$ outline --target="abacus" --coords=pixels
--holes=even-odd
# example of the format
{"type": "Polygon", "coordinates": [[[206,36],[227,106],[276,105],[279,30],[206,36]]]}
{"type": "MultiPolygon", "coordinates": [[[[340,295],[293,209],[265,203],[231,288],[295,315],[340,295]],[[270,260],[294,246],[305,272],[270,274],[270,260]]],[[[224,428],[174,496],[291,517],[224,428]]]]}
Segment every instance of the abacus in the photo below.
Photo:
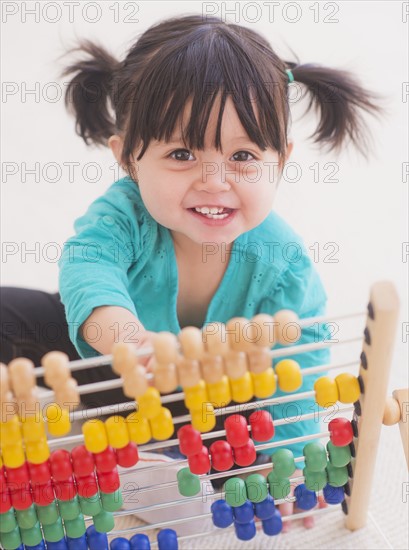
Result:
{"type": "MultiPolygon", "coordinates": [[[[393,284],[382,280],[371,287],[363,338],[359,366],[358,376],[346,372],[332,378],[326,374],[315,380],[313,392],[297,393],[298,398],[314,398],[324,414],[332,404],[346,404],[339,412],[353,412],[351,421],[341,416],[330,420],[327,432],[311,434],[298,439],[307,442],[300,458],[284,447],[292,440],[274,442],[275,420],[265,407],[272,401],[277,387],[289,394],[276,400],[287,401],[301,387],[303,376],[329,371],[341,365],[321,365],[303,369],[294,359],[281,359],[273,368],[271,360],[334,344],[322,342],[289,346],[288,329],[296,327],[299,331],[317,321],[326,322],[324,318],[298,319],[295,312],[281,311],[274,315],[260,314],[250,320],[240,317],[202,328],[185,327],[177,337],[167,331],[155,334],[153,347],[139,350],[125,343],[115,344],[110,355],[70,362],[62,352],[48,352],[37,369],[27,358],[17,358],[0,368],[1,386],[0,540],[3,549],[58,549],[177,550],[179,541],[196,535],[179,536],[179,527],[187,522],[210,520],[213,525],[208,534],[226,528],[241,541],[251,540],[260,530],[270,537],[279,534],[287,518],[280,515],[279,504],[293,500],[301,511],[295,518],[334,510],[340,504],[348,530],[364,527],[381,425],[399,423],[407,462],[408,443],[403,406],[408,400],[408,389],[397,390],[389,400],[386,395],[398,314],[398,298],[393,284]],[[176,465],[177,475],[162,487],[165,491],[177,488],[180,498],[175,502],[163,502],[124,509],[122,479],[136,471],[142,454],[177,444],[183,458],[143,468],[152,477],[176,465]],[[73,410],[79,405],[81,394],[122,386],[131,413],[111,415],[104,421],[97,416],[109,414],[110,409],[73,410]],[[178,508],[186,512],[180,517],[120,531],[115,530],[115,518],[131,514],[147,519],[149,513],[178,508]],[[119,379],[78,386],[72,375],[74,370],[111,364],[119,379]],[[206,513],[190,516],[189,508],[202,500],[205,484],[216,478],[226,479],[221,492],[208,491],[206,513]],[[183,399],[189,414],[174,418],[166,404],[183,399]],[[255,465],[257,450],[271,449],[271,465],[255,465]],[[72,421],[79,421],[86,412],[81,435],[69,435],[72,421]],[[146,354],[152,355],[152,372],[147,374],[138,359],[146,354]],[[36,377],[42,376],[51,390],[40,398],[36,377]],[[302,476],[292,479],[298,461],[306,461],[302,476]],[[225,414],[224,429],[214,432],[217,415],[225,414]],[[236,412],[238,403],[253,411],[248,418],[236,412]],[[318,496],[331,506],[315,510],[318,496]],[[232,338],[234,325],[245,338],[232,338]],[[325,447],[318,439],[330,436],[325,447]],[[216,438],[209,448],[203,443],[216,438]],[[285,348],[273,350],[277,342],[285,348]],[[158,538],[148,535],[155,529],[158,538]]],[[[138,488],[138,497],[157,491],[156,484],[138,488]]]]}

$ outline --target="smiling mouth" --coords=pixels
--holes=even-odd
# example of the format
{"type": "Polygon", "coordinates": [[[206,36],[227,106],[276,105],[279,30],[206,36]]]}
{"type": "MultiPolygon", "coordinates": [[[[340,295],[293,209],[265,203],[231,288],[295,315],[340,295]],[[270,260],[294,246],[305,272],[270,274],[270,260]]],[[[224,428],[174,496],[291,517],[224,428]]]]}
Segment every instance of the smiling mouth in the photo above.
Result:
{"type": "Polygon", "coordinates": [[[190,208],[189,210],[196,214],[197,214],[210,219],[223,219],[229,216],[229,214],[235,209],[226,208],[225,207],[221,213],[213,214],[209,213],[207,214],[200,212],[199,212],[194,208],[190,208]]]}

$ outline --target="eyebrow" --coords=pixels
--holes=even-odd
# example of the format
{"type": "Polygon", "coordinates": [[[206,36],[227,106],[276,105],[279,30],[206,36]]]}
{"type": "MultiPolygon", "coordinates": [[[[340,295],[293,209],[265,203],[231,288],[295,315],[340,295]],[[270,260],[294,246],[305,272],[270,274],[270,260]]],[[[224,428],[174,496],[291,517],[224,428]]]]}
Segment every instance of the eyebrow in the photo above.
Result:
{"type": "MultiPolygon", "coordinates": [[[[159,143],[156,145],[161,146],[168,146],[172,144],[175,144],[183,142],[182,138],[178,136],[172,136],[172,140],[166,143],[159,143]]],[[[235,142],[241,140],[245,140],[251,143],[251,139],[247,136],[243,135],[241,136],[237,136],[235,137],[230,141],[235,142]]]]}

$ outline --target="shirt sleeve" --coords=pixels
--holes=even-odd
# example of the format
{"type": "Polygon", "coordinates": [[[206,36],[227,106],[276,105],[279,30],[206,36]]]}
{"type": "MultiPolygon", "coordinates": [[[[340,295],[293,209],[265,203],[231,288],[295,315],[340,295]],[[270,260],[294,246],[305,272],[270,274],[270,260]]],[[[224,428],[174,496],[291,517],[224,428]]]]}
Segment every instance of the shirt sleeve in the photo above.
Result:
{"type": "MultiPolygon", "coordinates": [[[[278,279],[275,287],[268,298],[273,302],[272,315],[281,309],[290,309],[296,312],[300,319],[325,315],[327,296],[318,273],[315,269],[308,255],[303,255],[300,260],[288,266],[278,279]]],[[[275,421],[284,419],[284,424],[275,427],[275,434],[272,441],[276,442],[322,431],[322,426],[317,413],[320,409],[313,398],[300,399],[267,407],[275,421]],[[304,414],[313,414],[312,418],[308,420],[298,420],[292,423],[285,421],[293,417],[299,418],[304,414]]],[[[282,359],[292,359],[298,362],[302,370],[309,367],[328,364],[330,360],[330,348],[326,348],[272,359],[274,368],[282,359]]],[[[314,323],[310,326],[302,329],[300,339],[294,344],[295,346],[330,340],[330,333],[326,324],[320,323],[314,323]]],[[[313,391],[314,383],[318,378],[325,376],[328,372],[321,372],[311,375],[304,376],[302,385],[296,393],[313,391]]],[[[284,446],[292,451],[295,457],[303,456],[303,449],[307,442],[299,442],[284,446]]],[[[278,389],[273,397],[289,396],[289,394],[278,389]]],[[[272,350],[285,348],[286,346],[278,344],[272,350]]],[[[304,462],[297,462],[297,468],[304,468],[304,462]]],[[[278,448],[262,451],[271,454],[278,448]]]]}
{"type": "MultiPolygon", "coordinates": [[[[113,203],[102,196],[90,205],[85,215],[77,219],[74,224],[76,234],[65,242],[59,264],[59,289],[67,320],[70,338],[81,357],[86,358],[101,355],[80,336],[79,328],[97,306],[120,306],[126,308],[137,318],[135,306],[129,294],[127,272],[139,256],[139,239],[124,209],[114,207],[113,203]]],[[[99,334],[99,327],[92,327],[92,337],[97,341],[99,334]]],[[[126,200],[124,195],[118,202],[126,200]]]]}

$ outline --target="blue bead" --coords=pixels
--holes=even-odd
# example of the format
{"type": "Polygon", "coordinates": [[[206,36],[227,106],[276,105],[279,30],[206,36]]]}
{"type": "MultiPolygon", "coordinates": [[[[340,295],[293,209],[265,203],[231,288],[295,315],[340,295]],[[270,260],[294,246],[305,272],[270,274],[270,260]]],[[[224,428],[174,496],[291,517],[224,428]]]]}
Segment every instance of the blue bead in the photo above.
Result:
{"type": "Polygon", "coordinates": [[[178,550],[178,542],[177,535],[175,531],[171,529],[163,529],[158,532],[157,538],[159,550],[178,550]]]}
{"type": "Polygon", "coordinates": [[[21,545],[17,550],[23,549],[22,550],[26,549],[27,550],[46,550],[46,547],[43,539],[38,545],[31,546],[25,545],[27,546],[21,545]]]}
{"type": "Polygon", "coordinates": [[[211,505],[212,519],[215,526],[221,528],[225,528],[231,525],[234,519],[233,514],[233,508],[223,499],[221,499],[216,501],[211,505]]]}
{"type": "Polygon", "coordinates": [[[294,491],[294,495],[296,498],[296,502],[299,509],[305,510],[309,510],[315,507],[317,503],[317,497],[315,492],[311,491],[306,488],[305,484],[301,484],[296,487],[294,491]]]}
{"type": "Polygon", "coordinates": [[[137,534],[133,536],[132,536],[130,540],[130,546],[131,550],[150,550],[151,548],[150,542],[148,536],[144,534],[137,534]]]}
{"type": "Polygon", "coordinates": [[[86,532],[87,536],[87,540],[89,548],[89,550],[109,550],[108,539],[106,534],[96,531],[95,527],[93,524],[88,527],[86,532]]]}
{"type": "Polygon", "coordinates": [[[329,504],[337,504],[341,503],[344,499],[345,498],[344,491],[343,487],[334,487],[327,484],[323,489],[323,494],[325,502],[329,504]]]}
{"type": "Polygon", "coordinates": [[[258,503],[254,504],[255,515],[260,519],[263,520],[267,519],[273,516],[276,510],[273,497],[269,494],[266,499],[258,503]]]}
{"type": "Polygon", "coordinates": [[[283,523],[282,524],[282,519],[279,510],[275,509],[274,515],[269,518],[262,521],[262,525],[263,531],[266,535],[271,536],[277,535],[281,532],[283,523]]]}
{"type": "Polygon", "coordinates": [[[67,541],[68,547],[69,550],[88,550],[87,536],[85,534],[80,537],[67,537],[67,541]]]}
{"type": "MultiPolygon", "coordinates": [[[[253,503],[247,500],[240,506],[234,508],[233,512],[235,520],[235,523],[244,523],[242,524],[248,523],[254,520],[254,512],[253,503]]],[[[247,538],[242,540],[248,540],[247,538]]]]}
{"type": "Polygon", "coordinates": [[[251,540],[256,534],[256,528],[254,520],[251,521],[247,523],[239,523],[235,521],[234,524],[236,535],[239,540],[248,541],[246,540],[251,540]]]}
{"type": "Polygon", "coordinates": [[[47,541],[47,550],[68,550],[68,548],[67,543],[65,538],[63,538],[58,541],[54,542],[47,541]]]}
{"type": "Polygon", "coordinates": [[[130,550],[131,548],[130,542],[128,539],[121,537],[113,539],[110,543],[110,550],[130,550]]]}

